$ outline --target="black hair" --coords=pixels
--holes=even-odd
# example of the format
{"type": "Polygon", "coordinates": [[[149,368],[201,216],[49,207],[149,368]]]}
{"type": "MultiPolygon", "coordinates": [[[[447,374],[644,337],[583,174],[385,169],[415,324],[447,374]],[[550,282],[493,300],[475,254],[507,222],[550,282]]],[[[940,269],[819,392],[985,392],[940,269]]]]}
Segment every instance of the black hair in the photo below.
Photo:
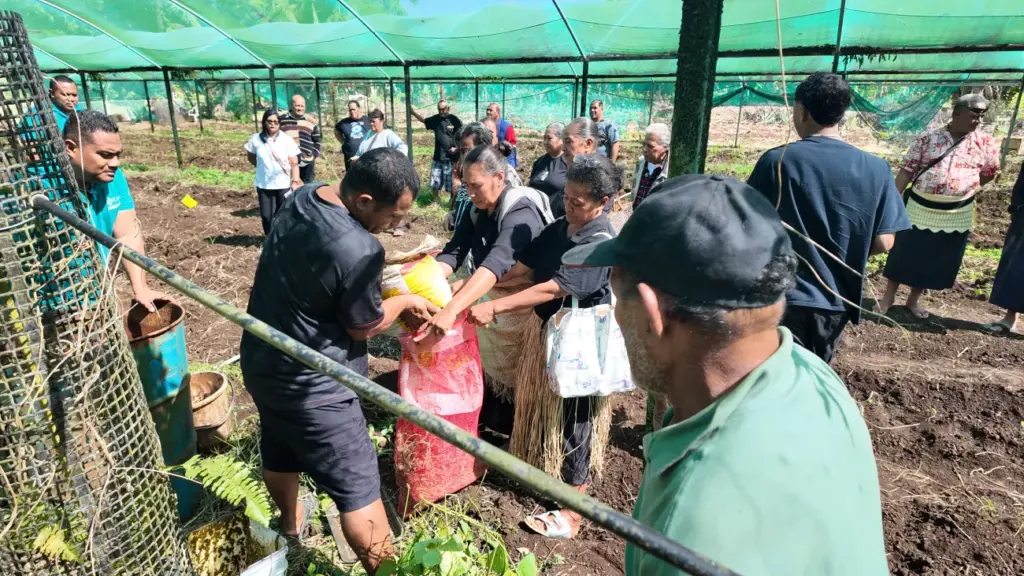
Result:
{"type": "Polygon", "coordinates": [[[493,132],[480,122],[471,122],[462,126],[456,133],[456,142],[460,142],[467,137],[472,137],[474,147],[485,145],[489,145],[493,142],[494,136],[493,132]]]}
{"type": "Polygon", "coordinates": [[[278,111],[274,106],[265,110],[262,116],[260,137],[261,141],[266,142],[269,136],[266,123],[270,116],[277,116],[280,122],[280,115],[278,111]]]}
{"type": "Polygon", "coordinates": [[[75,81],[67,75],[56,75],[51,78],[49,85],[49,88],[52,90],[56,89],[59,83],[66,84],[75,84],[75,81]]]}
{"type": "Polygon", "coordinates": [[[490,175],[495,175],[499,173],[507,174],[507,171],[513,169],[508,163],[506,151],[499,146],[493,145],[480,145],[472,149],[466,156],[462,164],[463,168],[480,163],[484,165],[486,173],[490,175]]]}
{"type": "Polygon", "coordinates": [[[356,100],[351,100],[347,103],[350,104],[355,104],[357,108],[361,108],[360,103],[356,100]]]}
{"type": "Polygon", "coordinates": [[[617,192],[621,187],[621,180],[620,171],[610,159],[599,154],[575,155],[573,162],[568,168],[566,175],[566,180],[578,183],[587,186],[590,199],[601,202],[606,200],[617,192]]]}
{"type": "Polygon", "coordinates": [[[368,115],[370,119],[378,119],[385,122],[385,114],[379,109],[376,108],[370,111],[368,115]]]}
{"type": "Polygon", "coordinates": [[[117,134],[119,130],[117,124],[108,116],[100,111],[90,110],[82,110],[68,115],[68,119],[63,131],[63,137],[79,144],[86,142],[93,142],[92,135],[97,132],[117,134]]]}
{"type": "Polygon", "coordinates": [[[849,84],[839,75],[825,72],[817,72],[812,74],[799,84],[795,92],[795,100],[800,102],[817,124],[824,126],[835,126],[840,122],[851,103],[852,94],[849,84]]]}
{"type": "Polygon", "coordinates": [[[420,189],[420,178],[408,156],[393,148],[377,148],[364,153],[346,172],[341,184],[342,196],[350,196],[362,194],[368,194],[373,197],[378,206],[396,205],[404,193],[411,191],[414,201],[420,189]]]}

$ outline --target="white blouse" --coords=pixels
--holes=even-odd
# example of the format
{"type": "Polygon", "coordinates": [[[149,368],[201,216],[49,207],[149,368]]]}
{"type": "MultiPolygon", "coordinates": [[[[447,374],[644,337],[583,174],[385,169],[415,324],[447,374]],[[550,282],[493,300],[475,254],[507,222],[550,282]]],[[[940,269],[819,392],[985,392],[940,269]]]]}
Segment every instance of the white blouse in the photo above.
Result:
{"type": "Polygon", "coordinates": [[[255,187],[270,190],[278,190],[291,188],[291,165],[289,159],[300,155],[300,149],[293,139],[283,132],[279,131],[274,137],[268,138],[266,142],[262,141],[260,132],[255,133],[244,146],[246,151],[256,155],[257,161],[254,183],[255,187]]]}

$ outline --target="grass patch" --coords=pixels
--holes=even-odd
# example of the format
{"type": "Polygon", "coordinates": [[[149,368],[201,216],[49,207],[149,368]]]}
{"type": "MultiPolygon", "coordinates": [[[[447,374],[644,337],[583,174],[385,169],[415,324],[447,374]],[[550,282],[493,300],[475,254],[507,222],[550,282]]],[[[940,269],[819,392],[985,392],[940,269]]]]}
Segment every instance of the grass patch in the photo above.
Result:
{"type": "Polygon", "coordinates": [[[428,187],[421,188],[421,190],[411,210],[411,214],[427,221],[432,225],[440,226],[445,216],[449,212],[447,195],[443,194],[440,203],[436,202],[434,196],[433,191],[428,187]]]}
{"type": "Polygon", "coordinates": [[[877,254],[869,257],[866,267],[866,274],[873,274],[883,271],[886,264],[888,255],[886,252],[881,254],[877,254]]]}
{"type": "MultiPolygon", "coordinates": [[[[188,129],[184,130],[178,130],[179,139],[191,139],[216,140],[229,142],[244,143],[251,137],[253,131],[244,130],[232,131],[219,131],[205,130],[201,132],[197,129],[188,129]]],[[[156,135],[168,137],[173,137],[171,130],[158,128],[155,132],[156,135]]]]}
{"type": "Polygon", "coordinates": [[[171,173],[163,177],[165,182],[189,185],[222,187],[236,189],[244,189],[251,188],[253,184],[253,178],[252,173],[192,167],[171,173]]]}
{"type": "Polygon", "coordinates": [[[753,170],[755,164],[747,162],[709,162],[707,166],[706,172],[710,174],[725,175],[732,176],[740,180],[745,181],[749,177],[753,170]]]}
{"type": "Polygon", "coordinates": [[[968,246],[964,256],[963,263],[957,277],[957,281],[968,286],[973,290],[976,297],[987,299],[991,294],[994,278],[1002,252],[1000,248],[981,249],[972,246],[968,246]]]}
{"type": "Polygon", "coordinates": [[[120,170],[127,172],[148,172],[154,169],[145,164],[141,163],[120,163],[120,170]]]}
{"type": "Polygon", "coordinates": [[[219,372],[224,374],[228,377],[232,384],[241,386],[243,378],[239,363],[235,362],[225,365],[218,365],[207,363],[200,363],[198,362],[189,364],[189,373],[210,372],[219,372]]]}
{"type": "Polygon", "coordinates": [[[433,157],[434,147],[418,146],[414,146],[413,151],[414,157],[433,157]]]}

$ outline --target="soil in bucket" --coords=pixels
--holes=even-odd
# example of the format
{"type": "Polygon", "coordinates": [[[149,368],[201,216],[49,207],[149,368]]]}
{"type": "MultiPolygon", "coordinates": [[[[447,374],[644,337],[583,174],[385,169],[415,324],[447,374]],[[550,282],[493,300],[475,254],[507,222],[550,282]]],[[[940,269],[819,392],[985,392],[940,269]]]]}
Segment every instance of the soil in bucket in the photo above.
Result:
{"type": "Polygon", "coordinates": [[[182,309],[165,300],[158,300],[154,303],[157,308],[156,312],[150,312],[144,307],[137,304],[132,307],[128,314],[125,322],[129,337],[133,340],[157,334],[169,328],[180,319],[183,313],[182,309]]]}

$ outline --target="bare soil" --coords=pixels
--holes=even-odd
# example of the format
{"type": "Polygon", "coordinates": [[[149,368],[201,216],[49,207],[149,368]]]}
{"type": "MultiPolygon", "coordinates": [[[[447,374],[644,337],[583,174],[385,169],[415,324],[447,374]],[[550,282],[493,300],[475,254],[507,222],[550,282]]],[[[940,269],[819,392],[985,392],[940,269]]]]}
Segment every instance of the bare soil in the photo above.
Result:
{"type": "MultiPolygon", "coordinates": [[[[881,483],[886,544],[891,572],[897,575],[1024,574],[1024,337],[989,335],[980,325],[997,319],[1001,312],[980,299],[972,286],[959,285],[953,290],[927,296],[924,303],[935,313],[928,321],[917,320],[900,308],[892,314],[894,322],[869,320],[848,329],[835,367],[860,405],[872,433],[881,483]]],[[[150,256],[244,309],[263,239],[253,191],[173,185],[143,173],[130,176],[150,256]],[[179,200],[188,192],[200,204],[188,210],[179,200]]],[[[522,518],[550,507],[509,480],[493,473],[462,492],[480,518],[500,530],[511,550],[524,546],[548,561],[550,574],[623,574],[624,546],[620,539],[588,523],[573,541],[551,541],[532,535],[520,525],[522,518]]],[[[645,401],[641,393],[617,397],[605,472],[589,493],[624,513],[631,513],[643,469],[642,444],[645,401]]],[[[206,308],[185,300],[188,351],[191,361],[218,362],[236,355],[241,330],[206,308]]],[[[1006,228],[1009,182],[1004,182],[979,199],[979,224],[972,241],[978,247],[1001,247],[1006,228]]],[[[234,143],[187,142],[188,155],[197,165],[245,171],[234,143]]],[[[160,138],[134,133],[125,148],[131,161],[173,165],[174,151],[160,138]]],[[[373,348],[371,374],[379,384],[395,389],[398,363],[394,342],[373,348]]],[[[438,234],[438,223],[418,221],[404,237],[380,236],[386,249],[410,249],[427,233],[438,234]]],[[[541,152],[539,140],[526,139],[519,151],[525,170],[541,152]]],[[[761,152],[752,146],[738,161],[750,162],[761,152]]],[[[884,280],[871,277],[872,290],[879,294],[884,280]]],[[[417,146],[430,145],[428,134],[416,137],[417,146]]],[[[367,406],[369,420],[382,416],[367,406]]],[[[626,152],[632,164],[637,150],[626,152]]],[[[384,469],[386,484],[394,473],[384,469]]],[[[385,469],[390,458],[380,459],[385,469]]]]}

